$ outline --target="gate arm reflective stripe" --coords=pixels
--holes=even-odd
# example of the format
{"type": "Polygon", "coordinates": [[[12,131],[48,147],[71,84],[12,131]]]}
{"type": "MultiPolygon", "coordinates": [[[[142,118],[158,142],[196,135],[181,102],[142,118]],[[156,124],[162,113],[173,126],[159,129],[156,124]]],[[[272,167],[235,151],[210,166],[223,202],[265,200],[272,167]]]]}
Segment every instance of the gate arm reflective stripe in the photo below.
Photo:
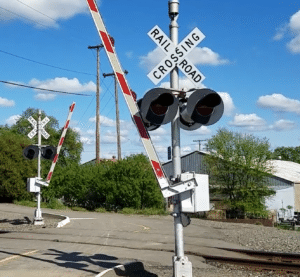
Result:
{"type": "Polygon", "coordinates": [[[114,71],[122,91],[133,121],[135,124],[149,159],[155,175],[158,182],[160,186],[162,193],[165,198],[174,195],[174,193],[167,189],[170,185],[161,165],[149,135],[140,116],[139,109],[127,82],[123,69],[122,69],[114,48],[112,44],[102,18],[99,12],[99,10],[94,0],[87,0],[88,5],[91,13],[98,32],[102,41],[112,67],[114,71]]]}
{"type": "Polygon", "coordinates": [[[57,151],[57,152],[53,160],[51,167],[47,176],[47,178],[46,182],[49,184],[57,161],[58,159],[59,154],[63,143],[64,142],[64,138],[66,134],[73,112],[75,106],[75,102],[73,102],[69,108],[69,111],[68,116],[66,122],[64,126],[63,133],[62,131],[61,137],[58,144],[57,151]]]}

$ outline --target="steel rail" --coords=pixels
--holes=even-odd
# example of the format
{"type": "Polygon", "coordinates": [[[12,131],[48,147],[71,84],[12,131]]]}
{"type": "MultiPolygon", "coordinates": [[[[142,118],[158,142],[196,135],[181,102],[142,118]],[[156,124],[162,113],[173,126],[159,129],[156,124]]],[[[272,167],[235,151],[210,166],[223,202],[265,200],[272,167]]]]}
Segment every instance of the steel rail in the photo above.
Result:
{"type": "Polygon", "coordinates": [[[271,261],[278,262],[292,263],[299,264],[300,266],[300,253],[294,253],[276,252],[262,251],[252,250],[240,249],[236,249],[218,248],[220,249],[233,252],[246,254],[252,257],[261,258],[271,261]]]}

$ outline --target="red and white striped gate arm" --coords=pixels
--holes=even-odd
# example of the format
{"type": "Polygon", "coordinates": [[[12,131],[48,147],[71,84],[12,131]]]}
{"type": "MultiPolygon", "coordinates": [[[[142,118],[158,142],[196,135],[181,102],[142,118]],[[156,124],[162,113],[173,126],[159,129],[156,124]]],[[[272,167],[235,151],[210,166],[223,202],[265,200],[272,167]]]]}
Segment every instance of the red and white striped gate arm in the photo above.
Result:
{"type": "Polygon", "coordinates": [[[63,144],[66,133],[69,126],[70,121],[72,116],[75,105],[75,102],[73,102],[69,108],[69,113],[66,122],[64,126],[63,133],[62,131],[61,137],[58,144],[57,151],[57,152],[54,158],[49,172],[47,178],[46,182],[49,184],[57,161],[62,145],[63,144]]]}
{"type": "Polygon", "coordinates": [[[94,0],[87,0],[88,5],[90,9],[92,16],[109,59],[122,91],[133,120],[137,128],[141,138],[142,142],[147,153],[152,166],[154,172],[159,184],[164,197],[168,197],[172,195],[167,188],[169,187],[169,182],[164,173],[153,145],[147,130],[145,127],[140,115],[138,107],[131,90],[126,79],[123,69],[122,69],[110,37],[107,31],[97,6],[94,0]]]}

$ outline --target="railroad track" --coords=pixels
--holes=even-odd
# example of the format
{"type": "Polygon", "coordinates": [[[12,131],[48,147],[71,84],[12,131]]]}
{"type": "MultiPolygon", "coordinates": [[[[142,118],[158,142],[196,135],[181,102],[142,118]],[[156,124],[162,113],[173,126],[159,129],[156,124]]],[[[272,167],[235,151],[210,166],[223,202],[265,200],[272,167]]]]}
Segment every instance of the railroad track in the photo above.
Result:
{"type": "MultiPolygon", "coordinates": [[[[213,261],[221,263],[233,264],[235,265],[242,266],[250,270],[259,271],[274,271],[280,274],[298,274],[300,277],[300,254],[292,253],[269,252],[261,251],[250,250],[236,249],[230,249],[220,248],[220,249],[233,252],[242,254],[248,256],[247,258],[237,258],[220,256],[206,255],[198,255],[204,258],[208,261],[213,261]]],[[[186,254],[196,255],[196,253],[191,252],[186,254]]]]}

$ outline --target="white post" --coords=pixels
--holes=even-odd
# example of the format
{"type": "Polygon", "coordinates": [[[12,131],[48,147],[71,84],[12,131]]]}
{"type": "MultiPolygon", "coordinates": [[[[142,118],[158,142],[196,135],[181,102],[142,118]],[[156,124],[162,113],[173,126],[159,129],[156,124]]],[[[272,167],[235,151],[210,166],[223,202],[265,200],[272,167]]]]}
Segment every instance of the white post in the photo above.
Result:
{"type": "MultiPolygon", "coordinates": [[[[174,201],[174,214],[173,212],[174,220],[175,244],[175,256],[173,256],[173,277],[192,277],[192,265],[184,255],[184,247],[183,230],[183,226],[181,220],[181,215],[180,196],[176,195],[174,201]]],[[[174,178],[179,179],[181,174],[180,132],[179,119],[179,108],[177,113],[171,124],[172,138],[172,149],[173,171],[174,178]]],[[[177,21],[179,13],[179,0],[170,0],[168,4],[169,4],[169,16],[171,20],[170,25],[170,38],[176,47],[178,43],[178,25],[177,21]]],[[[179,84],[178,67],[175,67],[170,73],[170,87],[176,90],[180,89],[179,88],[179,84]]]]}
{"type": "MultiPolygon", "coordinates": [[[[38,123],[37,123],[38,141],[38,146],[39,150],[38,155],[38,178],[42,177],[41,176],[41,136],[41,110],[39,110],[38,123]]],[[[40,192],[37,192],[37,209],[35,210],[34,225],[44,225],[43,219],[42,216],[42,212],[40,207],[41,197],[40,192]]]]}

